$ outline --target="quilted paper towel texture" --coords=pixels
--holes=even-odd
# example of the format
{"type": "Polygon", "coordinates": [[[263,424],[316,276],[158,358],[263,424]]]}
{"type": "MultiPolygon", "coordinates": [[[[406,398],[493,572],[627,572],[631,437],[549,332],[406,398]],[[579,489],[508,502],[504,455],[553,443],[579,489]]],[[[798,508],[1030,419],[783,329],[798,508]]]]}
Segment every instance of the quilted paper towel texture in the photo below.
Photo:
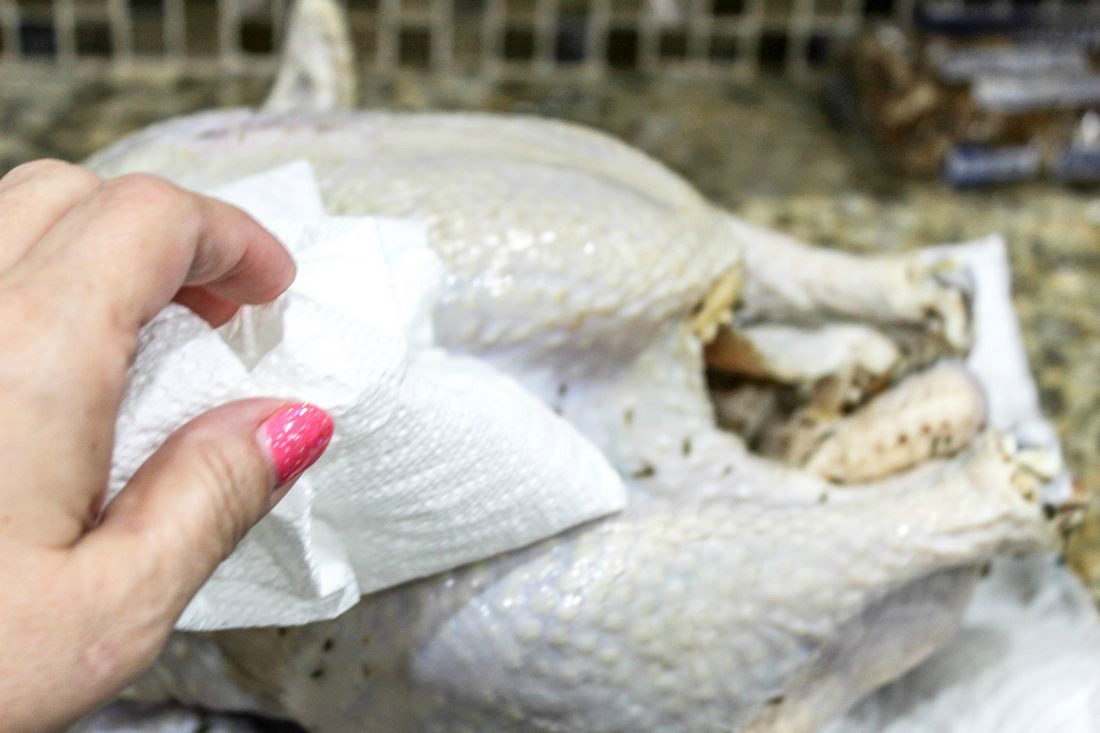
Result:
{"type": "Polygon", "coordinates": [[[416,222],[326,216],[308,163],[294,163],[211,192],[247,210],[285,243],[299,265],[295,285],[273,305],[244,308],[232,323],[216,331],[184,307],[170,306],[143,330],[118,423],[109,494],[112,498],[165,438],[189,419],[226,401],[255,396],[278,396],[315,402],[331,412],[337,431],[327,452],[268,517],[257,525],[193,600],[176,627],[191,630],[302,624],[338,615],[367,593],[523,546],[624,507],[627,498],[620,479],[598,450],[515,382],[476,359],[449,354],[433,345],[430,315],[445,272],[426,242],[426,230],[416,222]]]}

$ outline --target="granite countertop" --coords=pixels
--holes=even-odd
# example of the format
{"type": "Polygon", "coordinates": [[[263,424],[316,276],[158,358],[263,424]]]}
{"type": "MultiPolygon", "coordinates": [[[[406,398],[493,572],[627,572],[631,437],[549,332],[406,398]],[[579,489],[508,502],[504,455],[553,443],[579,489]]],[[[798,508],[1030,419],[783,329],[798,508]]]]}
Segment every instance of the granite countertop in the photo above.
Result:
{"type": "MultiPolygon", "coordinates": [[[[1015,297],[1032,365],[1040,384],[1044,411],[1057,421],[1072,469],[1095,499],[1100,499],[1100,298],[1100,196],[1037,183],[993,192],[953,192],[934,182],[911,182],[884,169],[864,138],[832,128],[816,96],[777,80],[765,79],[750,85],[651,81],[626,76],[603,85],[447,82],[409,76],[363,84],[364,104],[404,109],[481,109],[554,115],[605,129],[646,150],[689,178],[707,195],[748,218],[815,242],[859,252],[882,252],[1002,233],[1009,243],[1015,278],[1015,297]]],[[[0,172],[23,160],[49,155],[77,161],[128,132],[156,120],[202,108],[255,103],[267,89],[264,80],[228,81],[218,86],[194,79],[152,76],[126,82],[78,82],[62,74],[32,69],[0,76],[0,172]]],[[[1100,598],[1100,514],[1093,512],[1070,540],[1068,558],[1100,598]]]]}

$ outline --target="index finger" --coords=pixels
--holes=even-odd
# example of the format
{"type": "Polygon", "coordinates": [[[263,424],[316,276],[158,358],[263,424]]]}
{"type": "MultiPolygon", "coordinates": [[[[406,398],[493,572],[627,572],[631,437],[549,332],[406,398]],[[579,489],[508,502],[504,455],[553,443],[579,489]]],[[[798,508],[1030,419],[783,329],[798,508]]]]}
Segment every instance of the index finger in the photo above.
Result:
{"type": "Polygon", "coordinates": [[[14,458],[6,464],[17,476],[10,485],[34,488],[53,503],[16,503],[29,512],[22,526],[42,528],[42,536],[54,536],[60,527],[74,537],[81,531],[107,478],[114,441],[114,425],[141,326],[155,316],[186,285],[205,287],[230,303],[260,303],[272,299],[288,287],[295,273],[292,258],[270,233],[238,209],[145,175],[108,181],[72,207],[4,274],[0,297],[7,360],[0,364],[0,386],[9,387],[3,407],[9,414],[34,415],[28,426],[1,446],[0,454],[14,458]]]}
{"type": "Polygon", "coordinates": [[[186,191],[166,181],[149,175],[136,174],[110,180],[66,213],[25,257],[19,267],[68,289],[60,292],[79,293],[84,299],[81,311],[92,325],[120,325],[133,336],[185,286],[202,286],[227,301],[242,304],[265,303],[280,295],[291,283],[296,272],[292,258],[276,239],[243,211],[217,200],[186,191]]]}

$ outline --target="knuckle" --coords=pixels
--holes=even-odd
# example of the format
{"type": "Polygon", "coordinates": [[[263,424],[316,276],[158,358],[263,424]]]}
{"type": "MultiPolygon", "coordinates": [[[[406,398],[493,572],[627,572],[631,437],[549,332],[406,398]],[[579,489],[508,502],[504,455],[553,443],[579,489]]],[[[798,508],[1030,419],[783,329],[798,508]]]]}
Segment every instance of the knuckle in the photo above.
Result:
{"type": "Polygon", "coordinates": [[[221,546],[222,555],[227,556],[253,524],[262,507],[267,486],[266,469],[261,463],[256,449],[245,445],[243,441],[219,439],[213,436],[194,435],[192,448],[197,480],[210,499],[206,503],[209,526],[213,527],[221,546]]]}
{"type": "Polygon", "coordinates": [[[131,173],[112,179],[103,184],[104,193],[110,202],[131,206],[139,206],[147,210],[184,212],[189,213],[195,210],[196,206],[191,195],[164,179],[146,173],[131,173]]]}
{"type": "Polygon", "coordinates": [[[66,182],[70,186],[83,189],[92,190],[100,185],[101,179],[95,173],[81,166],[57,159],[46,158],[32,161],[18,165],[9,171],[1,180],[5,183],[13,185],[19,184],[36,179],[52,179],[66,182]]]}
{"type": "Polygon", "coordinates": [[[77,166],[58,159],[47,158],[27,162],[16,166],[3,176],[3,181],[10,183],[22,182],[36,177],[64,175],[71,169],[77,169],[77,166]]]}

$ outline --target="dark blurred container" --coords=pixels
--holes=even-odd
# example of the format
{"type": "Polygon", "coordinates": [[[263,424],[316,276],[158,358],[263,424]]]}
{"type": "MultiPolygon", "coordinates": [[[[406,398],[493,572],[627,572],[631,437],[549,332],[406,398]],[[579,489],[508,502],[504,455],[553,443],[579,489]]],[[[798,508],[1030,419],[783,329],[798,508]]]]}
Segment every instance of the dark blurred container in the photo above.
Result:
{"type": "Polygon", "coordinates": [[[1061,11],[991,5],[983,7],[928,4],[920,5],[911,31],[884,25],[863,36],[840,58],[841,90],[833,99],[843,99],[892,161],[906,173],[926,176],[941,175],[955,186],[977,186],[1047,177],[1074,184],[1094,185],[1100,181],[1100,10],[1075,6],[1061,11]]]}

